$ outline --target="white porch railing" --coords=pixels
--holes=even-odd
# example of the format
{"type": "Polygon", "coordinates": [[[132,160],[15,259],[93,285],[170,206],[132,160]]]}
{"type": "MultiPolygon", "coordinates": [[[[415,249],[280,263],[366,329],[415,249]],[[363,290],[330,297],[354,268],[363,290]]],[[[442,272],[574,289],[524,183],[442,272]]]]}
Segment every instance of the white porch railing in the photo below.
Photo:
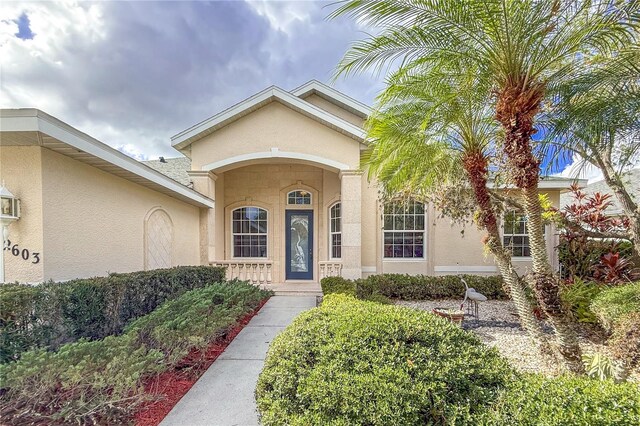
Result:
{"type": "Polygon", "coordinates": [[[211,262],[211,266],[221,266],[226,267],[226,276],[227,280],[238,279],[242,281],[247,281],[255,285],[266,285],[272,283],[272,274],[273,262],[269,261],[217,261],[211,262]]]}
{"type": "Polygon", "coordinates": [[[331,276],[341,276],[342,266],[342,262],[330,261],[319,261],[319,279],[331,276]]]}

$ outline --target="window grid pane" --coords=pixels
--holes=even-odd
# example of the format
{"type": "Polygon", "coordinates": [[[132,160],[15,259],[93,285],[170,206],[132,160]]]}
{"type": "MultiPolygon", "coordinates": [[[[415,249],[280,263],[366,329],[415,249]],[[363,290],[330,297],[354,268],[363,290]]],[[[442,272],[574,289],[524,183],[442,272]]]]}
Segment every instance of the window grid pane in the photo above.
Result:
{"type": "Polygon", "coordinates": [[[311,195],[308,191],[298,190],[296,191],[292,191],[288,193],[287,199],[287,203],[291,205],[311,205],[311,195]]]}
{"type": "Polygon", "coordinates": [[[330,208],[330,248],[331,258],[337,259],[341,257],[341,203],[337,203],[330,208]]]}
{"type": "Polygon", "coordinates": [[[263,209],[255,207],[245,207],[234,210],[232,214],[233,257],[262,258],[267,258],[267,234],[268,230],[267,219],[267,211],[263,209]]]}
{"type": "Polygon", "coordinates": [[[530,257],[530,249],[528,231],[528,219],[524,213],[513,210],[505,214],[503,229],[503,245],[512,252],[513,257],[530,257]]]}
{"type": "Polygon", "coordinates": [[[383,212],[384,240],[384,258],[424,258],[424,230],[425,232],[424,204],[416,201],[411,201],[404,203],[397,202],[385,204],[383,212]]]}

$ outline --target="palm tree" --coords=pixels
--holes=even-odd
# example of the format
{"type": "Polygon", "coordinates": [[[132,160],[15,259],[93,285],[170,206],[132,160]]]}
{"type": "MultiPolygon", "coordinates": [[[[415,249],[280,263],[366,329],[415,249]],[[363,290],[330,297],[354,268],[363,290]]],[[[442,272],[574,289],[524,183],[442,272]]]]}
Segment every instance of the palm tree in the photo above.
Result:
{"type": "Polygon", "coordinates": [[[575,334],[569,326],[559,295],[558,281],[549,262],[544,236],[541,206],[538,193],[540,162],[532,150],[531,137],[536,131],[535,120],[548,91],[577,70],[589,66],[581,58],[585,52],[611,52],[637,36],[638,0],[455,0],[347,0],[332,16],[350,15],[365,25],[377,26],[381,31],[351,46],[338,68],[338,73],[351,73],[373,68],[379,71],[400,61],[399,67],[448,68],[452,65],[477,69],[496,94],[494,112],[504,134],[503,152],[506,156],[510,179],[521,191],[529,225],[533,271],[529,278],[539,303],[556,331],[559,349],[569,368],[578,372],[584,371],[580,350],[575,334]]]}
{"type": "Polygon", "coordinates": [[[629,220],[629,228],[628,235],[617,236],[627,238],[632,242],[636,257],[640,259],[640,205],[633,198],[624,179],[624,173],[636,164],[640,156],[640,46],[636,45],[620,52],[613,58],[592,58],[593,68],[587,73],[558,87],[556,99],[547,113],[549,130],[542,146],[552,150],[558,160],[566,160],[566,153],[577,154],[581,160],[581,165],[588,163],[600,169],[607,184],[612,190],[629,220]]]}
{"type": "Polygon", "coordinates": [[[421,194],[425,197],[444,188],[470,186],[473,195],[477,226],[487,232],[484,244],[492,254],[513,299],[523,326],[535,341],[546,347],[545,337],[537,320],[519,277],[512,265],[510,252],[503,246],[499,230],[498,214],[487,185],[489,176],[489,161],[497,130],[490,107],[489,90],[480,88],[474,75],[463,76],[458,72],[444,72],[441,68],[426,74],[415,74],[407,69],[402,69],[389,78],[386,90],[378,97],[377,109],[367,121],[366,127],[371,140],[369,147],[362,158],[363,167],[367,169],[370,178],[376,177],[389,198],[399,194],[421,194]],[[474,90],[460,90],[470,84],[474,90]]]}

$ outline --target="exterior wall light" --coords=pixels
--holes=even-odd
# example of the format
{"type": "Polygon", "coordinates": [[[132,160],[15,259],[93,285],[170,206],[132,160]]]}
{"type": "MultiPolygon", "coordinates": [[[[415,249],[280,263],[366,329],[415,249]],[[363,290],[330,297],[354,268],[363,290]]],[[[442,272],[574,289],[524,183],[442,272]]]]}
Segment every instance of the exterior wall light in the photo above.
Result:
{"type": "Polygon", "coordinates": [[[0,187],[0,224],[2,239],[2,249],[0,252],[0,283],[4,283],[5,279],[4,268],[4,256],[5,240],[8,240],[8,226],[13,222],[20,218],[20,200],[13,195],[5,186],[4,181],[0,187]]]}

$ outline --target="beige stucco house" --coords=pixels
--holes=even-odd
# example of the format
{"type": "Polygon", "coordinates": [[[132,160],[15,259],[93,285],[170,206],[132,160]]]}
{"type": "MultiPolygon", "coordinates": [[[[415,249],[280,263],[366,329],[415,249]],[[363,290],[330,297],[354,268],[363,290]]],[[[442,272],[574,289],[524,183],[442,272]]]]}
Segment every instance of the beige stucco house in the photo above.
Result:
{"type": "MultiPolygon", "coordinates": [[[[360,169],[360,154],[368,146],[362,126],[370,110],[367,106],[315,80],[289,92],[273,86],[173,136],[171,144],[186,157],[141,163],[36,109],[2,110],[0,117],[0,176],[7,188],[22,200],[22,217],[10,226],[4,254],[6,281],[38,282],[187,264],[226,264],[229,275],[262,283],[313,283],[330,274],[353,278],[379,273],[444,274],[458,273],[496,274],[496,266],[482,251],[481,235],[474,227],[452,227],[447,220],[439,219],[432,206],[419,203],[381,205],[375,183],[369,182],[360,169]],[[19,256],[10,249],[17,243],[19,256]]],[[[530,264],[525,220],[505,228],[505,240],[512,243],[516,264],[523,270],[530,264]]],[[[571,181],[548,177],[539,185],[555,205],[571,181]]],[[[551,225],[546,233],[551,253],[556,241],[551,225]]]]}

